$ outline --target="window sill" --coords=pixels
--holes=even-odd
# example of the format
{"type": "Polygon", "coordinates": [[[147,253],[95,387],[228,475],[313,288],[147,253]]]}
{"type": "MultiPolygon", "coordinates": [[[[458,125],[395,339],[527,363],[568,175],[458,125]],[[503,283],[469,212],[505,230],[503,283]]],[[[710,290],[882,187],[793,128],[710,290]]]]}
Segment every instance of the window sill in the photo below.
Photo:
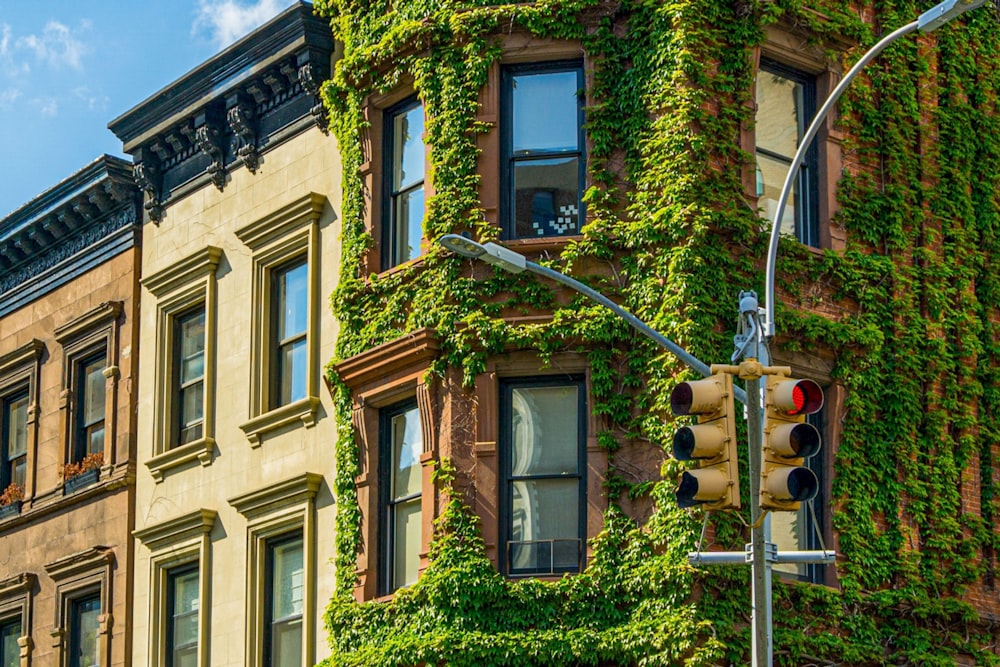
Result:
{"type": "Polygon", "coordinates": [[[261,437],[266,433],[299,421],[307,428],[314,426],[316,422],[316,416],[320,403],[319,398],[311,396],[272,410],[254,418],[245,423],[240,425],[240,429],[244,432],[252,447],[256,448],[261,445],[261,437]]]}
{"type": "Polygon", "coordinates": [[[509,249],[524,253],[561,252],[563,248],[571,242],[575,241],[579,241],[584,238],[580,233],[575,235],[542,237],[538,238],[522,238],[501,240],[502,244],[509,249]]]}
{"type": "Polygon", "coordinates": [[[162,482],[165,472],[193,460],[198,459],[203,467],[211,464],[215,442],[214,438],[203,438],[187,444],[172,448],[162,453],[157,455],[145,462],[151,473],[155,482],[162,482]]]}

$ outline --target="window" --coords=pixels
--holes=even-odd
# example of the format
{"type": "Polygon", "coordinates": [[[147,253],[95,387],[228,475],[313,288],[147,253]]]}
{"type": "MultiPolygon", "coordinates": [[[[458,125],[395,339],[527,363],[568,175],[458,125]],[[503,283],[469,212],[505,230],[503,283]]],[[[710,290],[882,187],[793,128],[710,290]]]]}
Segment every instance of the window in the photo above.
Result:
{"type": "Polygon", "coordinates": [[[197,562],[168,571],[167,576],[167,590],[166,667],[194,667],[198,665],[198,651],[199,589],[199,575],[197,562]]]}
{"type": "Polygon", "coordinates": [[[29,396],[27,388],[0,400],[2,407],[2,432],[0,432],[0,460],[0,492],[12,485],[18,485],[23,492],[26,482],[28,438],[28,416],[29,396]]]}
{"type": "Polygon", "coordinates": [[[107,363],[105,350],[84,358],[76,363],[76,424],[72,460],[81,461],[89,454],[103,454],[105,433],[106,379],[104,373],[107,363]]]}
{"type": "Polygon", "coordinates": [[[422,520],[421,503],[422,469],[420,458],[423,451],[422,433],[418,408],[415,400],[382,409],[380,416],[380,491],[385,519],[382,523],[381,539],[384,558],[380,573],[382,583],[379,587],[383,595],[417,581],[422,544],[422,520]]]}
{"type": "Polygon", "coordinates": [[[145,463],[156,482],[162,481],[167,470],[197,460],[204,466],[211,465],[214,449],[214,406],[216,315],[216,271],[222,258],[222,249],[212,246],[207,247],[143,278],[142,283],[156,300],[156,330],[154,400],[154,429],[151,456],[145,463]]]}
{"type": "Polygon", "coordinates": [[[253,252],[252,292],[248,301],[250,334],[253,338],[249,368],[250,420],[240,425],[252,447],[260,446],[265,433],[297,424],[308,428],[315,425],[320,404],[318,386],[321,367],[318,350],[320,320],[319,293],[321,265],[319,253],[320,220],[329,221],[332,217],[326,197],[315,193],[308,193],[236,231],[237,237],[253,252]]]}
{"type": "MultiPolygon", "coordinates": [[[[829,443],[824,441],[820,452],[806,460],[806,466],[815,473],[818,481],[818,493],[811,501],[801,503],[798,512],[771,512],[771,540],[780,551],[801,550],[820,550],[822,546],[818,535],[823,531],[823,509],[826,505],[825,490],[826,473],[825,464],[829,443]]],[[[783,574],[809,582],[820,583],[824,582],[824,564],[775,564],[774,569],[783,574]]],[[[824,434],[823,421],[824,409],[818,413],[808,416],[808,422],[824,434]]]]}
{"type": "Polygon", "coordinates": [[[266,667],[300,667],[302,663],[304,584],[303,536],[299,533],[268,541],[266,548],[266,562],[264,655],[267,659],[266,667]]]}
{"type": "MultiPolygon", "coordinates": [[[[816,83],[814,77],[771,61],[762,60],[756,86],[756,99],[757,107],[755,131],[757,172],[757,195],[765,217],[773,222],[776,218],[778,198],[799,143],[815,113],[816,97],[816,83]]],[[[818,213],[818,166],[817,149],[814,141],[808,150],[783,213],[782,232],[795,235],[803,244],[819,246],[818,213]]]]}
{"type": "Polygon", "coordinates": [[[175,384],[175,394],[173,403],[176,414],[174,421],[175,436],[171,440],[178,445],[183,445],[203,438],[204,406],[205,347],[205,329],[206,321],[204,304],[200,304],[193,309],[178,316],[174,322],[174,338],[175,344],[173,377],[175,384]]]}
{"type": "Polygon", "coordinates": [[[509,574],[549,574],[580,571],[585,533],[586,505],[585,469],[586,465],[586,415],[585,386],[581,377],[573,380],[540,378],[503,381],[501,385],[500,421],[501,468],[503,477],[501,491],[501,562],[509,574]]]}
{"type": "Polygon", "coordinates": [[[309,306],[308,270],[305,258],[299,258],[285,266],[274,270],[272,274],[273,333],[272,361],[274,384],[270,407],[275,408],[290,404],[307,397],[307,379],[308,345],[307,337],[309,306]]]}
{"type": "Polygon", "coordinates": [[[315,650],[319,616],[316,612],[316,495],[323,482],[323,477],[315,473],[305,473],[231,499],[229,503],[247,520],[248,553],[246,579],[249,583],[246,616],[247,664],[277,667],[312,665],[316,662],[315,650]]]}
{"type": "Polygon", "coordinates": [[[98,637],[100,628],[101,598],[99,592],[70,600],[68,658],[68,667],[97,667],[101,664],[100,659],[100,643],[98,637]]]}
{"type": "Polygon", "coordinates": [[[504,67],[502,77],[502,115],[501,132],[503,166],[501,170],[502,190],[501,216],[504,222],[504,233],[507,238],[532,238],[573,235],[579,233],[583,216],[582,195],[585,179],[583,119],[583,70],[581,62],[560,62],[535,65],[504,67]]]}
{"type": "Polygon", "coordinates": [[[21,619],[19,615],[17,617],[0,619],[0,667],[20,667],[20,649],[18,641],[22,633],[21,619]]]}
{"type": "Polygon", "coordinates": [[[211,548],[210,536],[217,518],[217,511],[203,508],[152,526],[136,530],[134,535],[149,552],[150,580],[150,601],[148,621],[150,645],[148,667],[207,667],[210,661],[207,639],[210,621],[207,607],[203,602],[209,595],[211,548]]]}
{"type": "Polygon", "coordinates": [[[384,117],[384,177],[382,241],[382,268],[390,268],[421,256],[422,224],[424,213],[425,147],[423,142],[424,124],[424,112],[421,103],[414,97],[386,110],[384,117]]]}

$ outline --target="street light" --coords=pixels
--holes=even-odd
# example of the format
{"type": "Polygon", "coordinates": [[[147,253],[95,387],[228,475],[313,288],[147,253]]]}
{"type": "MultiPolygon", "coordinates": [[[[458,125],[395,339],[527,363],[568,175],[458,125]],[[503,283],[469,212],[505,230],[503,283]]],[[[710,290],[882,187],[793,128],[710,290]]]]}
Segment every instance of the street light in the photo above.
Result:
{"type": "Polygon", "coordinates": [[[862,69],[892,43],[903,36],[916,31],[930,32],[959,16],[985,4],[990,0],[945,0],[920,15],[918,19],[894,31],[880,40],[851,68],[820,108],[800,142],[796,153],[788,171],[778,202],[776,215],[771,231],[766,267],[764,309],[765,313],[764,336],[769,339],[775,335],[775,266],[782,219],[793,184],[805,157],[807,150],[824,120],[847,87],[862,69]]]}

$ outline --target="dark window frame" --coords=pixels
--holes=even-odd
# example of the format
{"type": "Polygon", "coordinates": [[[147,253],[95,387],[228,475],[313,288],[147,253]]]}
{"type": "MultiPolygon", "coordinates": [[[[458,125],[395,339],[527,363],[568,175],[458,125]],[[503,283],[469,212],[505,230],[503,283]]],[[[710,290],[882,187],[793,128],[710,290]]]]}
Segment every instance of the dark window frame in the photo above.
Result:
{"type": "Polygon", "coordinates": [[[165,619],[166,623],[164,639],[164,667],[174,667],[174,655],[177,650],[194,647],[197,653],[200,638],[197,632],[194,643],[178,646],[174,642],[174,634],[177,616],[192,616],[199,620],[201,603],[199,599],[199,609],[181,614],[176,613],[176,591],[174,585],[176,578],[194,573],[198,574],[200,588],[201,573],[198,560],[168,569],[166,573],[165,619]]]}
{"type": "MultiPolygon", "coordinates": [[[[104,604],[100,590],[89,590],[81,592],[66,600],[67,610],[67,667],[92,667],[79,661],[82,639],[81,607],[85,604],[96,601],[98,605],[98,612],[101,613],[104,604]]],[[[100,651],[100,627],[95,636],[98,651],[100,651]]]]}
{"type": "Polygon", "coordinates": [[[378,524],[380,528],[378,535],[377,595],[388,595],[399,589],[393,586],[393,579],[395,543],[395,514],[393,510],[395,506],[422,496],[423,489],[416,493],[398,497],[392,495],[392,474],[394,464],[391,437],[391,424],[393,418],[412,410],[417,410],[420,419],[418,403],[413,397],[382,408],[379,410],[378,456],[378,524]]]}
{"type": "MultiPolygon", "coordinates": [[[[818,144],[814,139],[807,150],[793,190],[796,198],[795,217],[794,225],[796,238],[804,244],[813,247],[820,247],[819,220],[819,173],[818,144]]],[[[815,76],[768,58],[760,58],[760,72],[779,76],[802,86],[802,112],[798,117],[799,126],[797,130],[797,146],[815,116],[817,109],[817,82],[815,76]]],[[[790,166],[795,155],[785,156],[759,147],[755,141],[755,152],[790,166]]]]}
{"type": "Polygon", "coordinates": [[[90,350],[78,355],[73,359],[74,384],[74,392],[73,439],[71,453],[71,462],[80,462],[90,453],[103,453],[107,443],[107,391],[103,392],[104,411],[100,419],[89,423],[86,422],[86,391],[87,375],[85,371],[86,367],[94,363],[103,363],[102,371],[108,367],[108,360],[107,347],[103,345],[99,348],[90,350]],[[101,449],[97,452],[90,452],[90,434],[93,428],[99,424],[103,430],[101,449]]]}
{"type": "Polygon", "coordinates": [[[498,486],[499,505],[498,509],[499,521],[498,569],[509,576],[532,576],[569,573],[577,573],[583,570],[586,556],[587,522],[587,389],[585,377],[581,375],[504,378],[500,380],[499,403],[499,434],[498,461],[500,482],[498,486]],[[568,479],[578,479],[578,528],[577,533],[580,544],[579,562],[575,569],[558,569],[555,573],[524,570],[512,572],[508,560],[508,547],[511,540],[513,527],[512,486],[515,481],[530,479],[568,479]],[[514,388],[561,387],[577,386],[578,450],[578,467],[576,475],[529,475],[513,476],[511,471],[513,439],[512,418],[512,398],[514,388]]]}
{"type": "Polygon", "coordinates": [[[172,337],[171,353],[172,357],[171,379],[172,378],[170,447],[176,447],[203,439],[205,435],[205,383],[207,367],[205,363],[208,343],[207,336],[207,321],[208,315],[205,301],[200,301],[171,317],[172,337]],[[183,361],[181,350],[183,324],[191,318],[197,317],[200,313],[205,329],[205,338],[202,345],[203,368],[201,376],[194,380],[183,382],[181,376],[183,361]],[[183,397],[184,391],[198,383],[202,385],[201,397],[202,413],[200,420],[184,424],[184,406],[183,397]],[[181,436],[186,428],[190,428],[197,425],[201,426],[201,436],[181,443],[181,436]]]}
{"type": "Polygon", "coordinates": [[[574,235],[523,237],[516,236],[514,177],[513,173],[515,163],[520,160],[540,160],[571,156],[578,156],[578,227],[575,234],[579,234],[586,218],[585,204],[583,200],[586,187],[587,158],[585,124],[585,101],[586,93],[583,59],[574,59],[520,64],[505,65],[501,67],[501,104],[500,141],[501,145],[500,198],[501,238],[505,240],[524,238],[563,238],[574,235]],[[578,131],[576,151],[551,151],[534,153],[530,156],[513,156],[513,80],[515,76],[526,74],[560,73],[561,72],[576,72],[578,81],[577,102],[577,115],[578,131]]]}
{"type": "Polygon", "coordinates": [[[303,586],[309,585],[305,580],[306,552],[305,548],[304,531],[300,529],[270,538],[265,541],[264,574],[263,619],[262,655],[263,667],[273,667],[272,655],[275,626],[280,623],[291,623],[297,620],[300,624],[303,642],[305,638],[305,595],[303,599],[303,611],[298,614],[284,617],[277,619],[273,618],[273,607],[275,583],[274,578],[274,554],[277,547],[283,546],[291,543],[298,542],[302,551],[303,559],[303,586]]]}
{"type": "MultiPolygon", "coordinates": [[[[23,614],[19,611],[13,614],[0,617],[0,637],[2,637],[5,629],[17,626],[17,634],[15,638],[15,642],[25,634],[24,622],[23,614]]],[[[4,647],[0,643],[0,658],[2,658],[2,652],[4,647]]]]}
{"type": "MultiPolygon", "coordinates": [[[[0,396],[0,430],[0,482],[0,492],[16,481],[14,473],[15,465],[11,456],[11,443],[9,437],[10,421],[12,413],[12,405],[19,400],[26,399],[30,411],[30,386],[18,386],[0,396]]],[[[30,448],[30,414],[25,436],[25,449],[24,454],[16,458],[23,458],[24,472],[24,479],[20,482],[23,487],[27,485],[27,455],[30,448]]]]}
{"type": "MultiPolygon", "coordinates": [[[[283,351],[302,341],[306,346],[306,366],[309,362],[309,310],[311,306],[312,288],[307,254],[300,254],[277,265],[269,270],[270,293],[269,361],[270,375],[268,409],[273,410],[292,404],[301,399],[291,399],[287,402],[282,400],[283,351]],[[301,267],[305,269],[307,286],[305,297],[301,305],[305,312],[306,320],[304,329],[287,338],[281,338],[280,325],[281,312],[285,303],[281,297],[281,277],[301,267]]],[[[308,368],[303,368],[306,378],[306,388],[305,397],[309,396],[308,377],[308,368]]]]}
{"type": "MultiPolygon", "coordinates": [[[[399,240],[395,232],[398,221],[396,217],[397,208],[396,202],[399,197],[414,190],[418,187],[426,189],[427,174],[426,163],[427,146],[421,142],[424,146],[425,161],[420,182],[396,193],[393,182],[395,170],[394,160],[395,154],[395,139],[394,122],[397,117],[424,105],[417,95],[413,95],[383,110],[382,156],[381,227],[380,239],[381,245],[381,269],[387,270],[411,260],[411,258],[400,259],[399,240]]],[[[426,129],[426,108],[424,120],[426,129]]]]}

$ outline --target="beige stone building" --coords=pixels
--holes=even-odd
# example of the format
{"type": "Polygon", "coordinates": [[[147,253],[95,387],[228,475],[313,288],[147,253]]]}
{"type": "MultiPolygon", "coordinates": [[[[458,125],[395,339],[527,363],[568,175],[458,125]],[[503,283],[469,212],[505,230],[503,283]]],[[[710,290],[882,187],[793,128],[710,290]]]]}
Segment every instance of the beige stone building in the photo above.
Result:
{"type": "Polygon", "coordinates": [[[5,667],[51,666],[55,667],[116,666],[131,664],[130,650],[132,535],[133,522],[137,320],[139,197],[128,162],[105,155],[0,220],[0,663],[5,667]]]}
{"type": "Polygon", "coordinates": [[[311,665],[328,654],[320,614],[333,590],[333,483],[335,425],[321,367],[333,354],[336,326],[326,304],[338,277],[340,162],[336,140],[328,134],[316,84],[329,77],[333,48],[330,28],[299,3],[109,124],[133,159],[145,200],[142,251],[140,358],[143,376],[138,403],[133,665],[221,667],[311,665]]]}

